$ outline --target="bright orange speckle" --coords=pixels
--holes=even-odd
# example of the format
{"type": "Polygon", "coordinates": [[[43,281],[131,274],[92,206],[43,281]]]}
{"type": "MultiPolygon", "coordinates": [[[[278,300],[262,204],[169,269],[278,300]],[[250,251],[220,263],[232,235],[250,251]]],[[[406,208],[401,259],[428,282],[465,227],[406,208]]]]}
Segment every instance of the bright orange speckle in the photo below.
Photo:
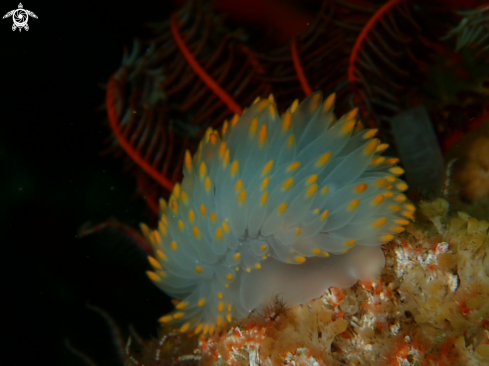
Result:
{"type": "Polygon", "coordinates": [[[392,204],[394,205],[389,205],[388,208],[392,211],[398,211],[402,208],[398,205],[392,204]]]}
{"type": "Polygon", "coordinates": [[[394,237],[395,236],[388,234],[390,235],[384,235],[380,237],[381,242],[387,242],[391,241],[394,237]]]}
{"type": "Polygon", "coordinates": [[[277,214],[282,214],[286,211],[287,207],[287,205],[284,201],[282,204],[281,203],[277,211],[279,213],[277,214]]]}
{"type": "Polygon", "coordinates": [[[303,256],[298,255],[294,257],[294,261],[297,263],[304,263],[306,260],[307,259],[303,256]]]}
{"type": "Polygon", "coordinates": [[[258,139],[259,144],[261,147],[265,145],[267,139],[268,133],[267,126],[264,122],[264,124],[262,124],[259,132],[258,139]]]}
{"type": "Polygon", "coordinates": [[[151,256],[148,256],[148,259],[152,267],[158,269],[162,269],[162,267],[160,263],[155,258],[151,256]]]}
{"type": "Polygon", "coordinates": [[[291,111],[289,110],[287,110],[284,115],[283,119],[282,120],[282,132],[286,132],[289,130],[292,123],[292,118],[291,111]]]}
{"type": "Polygon", "coordinates": [[[201,238],[201,234],[200,231],[197,226],[193,226],[193,232],[194,236],[196,239],[200,239],[201,238]]]}
{"type": "Polygon", "coordinates": [[[287,169],[287,172],[293,171],[300,167],[301,163],[299,162],[295,162],[291,164],[290,164],[287,169]]]}
{"type": "Polygon", "coordinates": [[[172,316],[170,315],[167,315],[163,316],[160,318],[159,319],[160,322],[165,323],[170,322],[172,320],[172,316]]]}
{"type": "Polygon", "coordinates": [[[391,227],[390,230],[391,231],[395,233],[399,233],[404,231],[406,229],[402,226],[394,226],[396,227],[391,227]]]}
{"type": "Polygon", "coordinates": [[[328,217],[329,212],[330,211],[326,210],[321,214],[320,220],[322,221],[326,220],[327,216],[328,217]]]}
{"type": "Polygon", "coordinates": [[[397,175],[401,175],[405,172],[404,171],[401,167],[396,166],[398,167],[393,167],[389,169],[389,172],[392,174],[397,175]]]}
{"type": "Polygon", "coordinates": [[[379,143],[379,140],[377,139],[372,139],[364,148],[364,154],[368,155],[374,153],[379,143]]]}
{"type": "Polygon", "coordinates": [[[362,183],[358,185],[354,188],[354,190],[356,193],[360,193],[364,192],[367,188],[367,184],[366,183],[362,183]]]}
{"type": "Polygon", "coordinates": [[[185,309],[188,305],[188,302],[184,301],[182,301],[176,305],[175,308],[179,310],[185,309]]]}
{"type": "Polygon", "coordinates": [[[380,156],[376,156],[374,157],[373,157],[371,161],[371,165],[376,165],[380,164],[385,161],[385,157],[380,156]]]}
{"type": "Polygon", "coordinates": [[[370,129],[366,131],[363,135],[363,139],[369,139],[373,137],[377,134],[378,130],[379,129],[370,129]]]}
{"type": "Polygon", "coordinates": [[[322,167],[326,164],[327,164],[330,159],[332,155],[332,151],[325,153],[320,156],[316,162],[316,167],[322,167]]]}
{"type": "Polygon", "coordinates": [[[222,229],[221,228],[217,228],[215,234],[216,240],[218,240],[218,241],[222,239],[223,235],[222,229]]]}
{"type": "Polygon", "coordinates": [[[190,222],[193,223],[195,222],[195,215],[193,210],[191,208],[189,211],[188,217],[190,222]]]}
{"type": "Polygon", "coordinates": [[[153,281],[156,282],[160,281],[160,278],[155,272],[151,271],[147,271],[146,273],[149,278],[153,281]]]}
{"type": "Polygon", "coordinates": [[[336,95],[335,93],[331,93],[327,98],[324,103],[323,110],[324,111],[330,111],[332,108],[335,102],[336,95]]]}
{"type": "Polygon", "coordinates": [[[256,117],[254,117],[249,127],[249,135],[250,137],[254,137],[256,133],[258,126],[258,118],[256,117]]]}
{"type": "Polygon", "coordinates": [[[379,228],[383,226],[387,221],[387,217],[382,217],[376,220],[371,224],[373,228],[379,228]]]}
{"type": "Polygon", "coordinates": [[[270,172],[273,166],[274,162],[275,161],[271,160],[267,162],[262,170],[262,175],[268,175],[270,172]]]}
{"type": "Polygon", "coordinates": [[[173,314],[173,319],[177,320],[182,318],[184,315],[184,313],[182,312],[177,312],[173,314]]]}
{"type": "Polygon", "coordinates": [[[219,302],[218,307],[218,311],[221,312],[224,310],[224,304],[221,300],[221,302],[219,302]]]}
{"type": "Polygon", "coordinates": [[[313,184],[306,190],[305,197],[308,198],[312,197],[316,192],[318,188],[318,186],[317,184],[313,184]]]}
{"type": "Polygon", "coordinates": [[[282,186],[282,190],[285,191],[289,190],[292,186],[294,182],[294,178],[292,177],[288,177],[290,178],[286,179],[282,186]]]}
{"type": "Polygon", "coordinates": [[[295,112],[295,111],[299,105],[299,102],[297,98],[296,100],[294,100],[290,107],[290,109],[292,113],[295,112]]]}
{"type": "Polygon", "coordinates": [[[202,181],[206,175],[207,171],[207,168],[205,162],[201,162],[199,169],[199,176],[202,181]]]}
{"type": "Polygon", "coordinates": [[[235,160],[231,165],[231,167],[230,172],[232,177],[234,177],[237,173],[239,168],[239,164],[237,160],[235,160]]]}
{"type": "Polygon", "coordinates": [[[355,199],[353,200],[352,200],[348,206],[348,210],[355,210],[358,206],[360,202],[360,200],[359,199],[355,199]]]}
{"type": "Polygon", "coordinates": [[[188,322],[186,323],[185,324],[181,326],[180,331],[182,333],[184,333],[188,331],[190,327],[190,323],[188,322]]]}
{"type": "Polygon", "coordinates": [[[373,205],[377,205],[381,204],[384,200],[385,198],[383,194],[381,194],[377,195],[373,200],[372,198],[372,203],[373,205]]]}
{"type": "Polygon", "coordinates": [[[242,189],[238,196],[238,203],[241,204],[245,203],[246,201],[246,194],[247,196],[246,190],[242,189]]]}

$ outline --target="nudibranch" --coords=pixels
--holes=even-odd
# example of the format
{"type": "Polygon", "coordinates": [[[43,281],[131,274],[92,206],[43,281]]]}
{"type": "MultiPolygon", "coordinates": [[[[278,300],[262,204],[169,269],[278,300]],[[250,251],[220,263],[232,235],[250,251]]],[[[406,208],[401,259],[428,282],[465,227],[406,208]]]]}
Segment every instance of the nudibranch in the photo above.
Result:
{"type": "Polygon", "coordinates": [[[181,332],[210,333],[264,305],[278,295],[291,307],[319,297],[331,286],[348,288],[358,280],[371,281],[377,277],[386,262],[380,245],[390,241],[413,219],[414,207],[401,192],[407,189],[407,184],[398,178],[404,172],[395,159],[379,155],[389,146],[374,138],[377,129],[365,129],[355,119],[357,111],[353,110],[337,120],[333,113],[334,93],[324,101],[319,91],[308,96],[300,105],[296,100],[280,118],[272,95],[267,99],[258,99],[240,116],[236,115],[219,130],[208,129],[193,158],[186,151],[182,183],[175,186],[168,202],[161,200],[161,218],[155,231],[141,225],[156,254],[148,259],[154,270],[148,272],[149,278],[162,290],[179,301],[174,312],[161,318],[161,322],[178,328],[181,332]]]}

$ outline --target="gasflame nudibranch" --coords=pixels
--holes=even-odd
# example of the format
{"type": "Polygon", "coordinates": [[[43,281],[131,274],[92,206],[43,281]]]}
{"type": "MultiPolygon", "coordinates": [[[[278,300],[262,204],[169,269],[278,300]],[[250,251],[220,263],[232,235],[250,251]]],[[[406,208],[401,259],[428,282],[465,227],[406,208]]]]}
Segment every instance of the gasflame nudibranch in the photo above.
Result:
{"type": "Polygon", "coordinates": [[[161,201],[161,218],[157,231],[141,225],[157,255],[148,258],[154,270],[147,273],[150,279],[167,294],[179,300],[174,312],[161,318],[161,322],[178,327],[181,332],[212,333],[234,319],[243,317],[279,295],[290,307],[318,297],[331,286],[346,288],[351,286],[359,279],[366,281],[376,279],[386,262],[380,245],[393,239],[395,234],[400,233],[413,217],[414,207],[401,192],[407,189],[407,184],[397,177],[403,173],[395,158],[386,158],[379,154],[388,147],[374,137],[376,129],[365,129],[355,120],[356,109],[336,120],[332,110],[336,95],[331,95],[323,102],[321,93],[315,92],[300,104],[296,100],[280,118],[273,97],[258,99],[240,117],[236,115],[229,123],[225,122],[221,131],[208,129],[193,158],[186,152],[181,185],[175,186],[168,202],[161,201]]]}

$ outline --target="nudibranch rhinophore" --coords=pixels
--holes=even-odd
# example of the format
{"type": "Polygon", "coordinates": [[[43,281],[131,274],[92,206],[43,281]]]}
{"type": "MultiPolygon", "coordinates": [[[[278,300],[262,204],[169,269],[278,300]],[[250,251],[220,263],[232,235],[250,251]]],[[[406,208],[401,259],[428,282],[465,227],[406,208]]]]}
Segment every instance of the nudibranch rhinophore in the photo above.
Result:
{"type": "Polygon", "coordinates": [[[224,124],[220,133],[209,128],[193,157],[186,151],[181,185],[175,186],[168,202],[161,200],[161,218],[157,230],[152,231],[142,224],[142,229],[155,250],[156,257],[148,257],[154,271],[148,271],[149,278],[166,293],[179,300],[174,312],[161,318],[161,322],[177,327],[181,332],[212,333],[234,319],[243,317],[279,295],[290,307],[319,297],[331,286],[348,288],[358,280],[375,280],[386,262],[380,245],[390,241],[413,219],[414,207],[401,192],[407,189],[407,184],[398,178],[404,170],[395,165],[399,159],[383,157],[379,154],[389,146],[374,138],[377,129],[364,129],[355,118],[357,111],[353,110],[337,120],[333,114],[334,94],[323,101],[321,92],[315,92],[300,104],[296,100],[280,118],[272,95],[267,99],[258,99],[241,115],[224,124]]]}

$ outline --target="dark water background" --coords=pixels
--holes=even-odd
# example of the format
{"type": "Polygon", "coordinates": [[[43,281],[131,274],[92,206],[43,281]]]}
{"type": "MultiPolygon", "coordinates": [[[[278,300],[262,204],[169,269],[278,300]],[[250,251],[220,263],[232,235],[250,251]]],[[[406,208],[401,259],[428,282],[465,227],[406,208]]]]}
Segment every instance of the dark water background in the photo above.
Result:
{"type": "MultiPolygon", "coordinates": [[[[72,345],[90,355],[102,365],[112,365],[115,358],[108,328],[101,316],[85,307],[89,303],[103,308],[124,328],[131,322],[142,335],[154,334],[158,317],[164,313],[170,301],[145,278],[146,259],[144,254],[122,235],[112,232],[105,232],[82,239],[76,238],[77,231],[86,221],[101,222],[112,216],[135,227],[150,216],[141,198],[135,197],[136,184],[130,175],[124,174],[122,161],[98,154],[107,147],[103,142],[109,135],[108,127],[104,124],[105,112],[96,110],[104,101],[104,91],[96,86],[104,82],[120,65],[124,45],[131,47],[133,36],[143,33],[142,22],[163,20],[175,9],[171,3],[164,1],[142,1],[122,4],[118,1],[92,2],[23,2],[24,7],[37,15],[38,19],[29,18],[29,31],[12,31],[12,18],[0,20],[0,68],[1,72],[0,125],[0,235],[2,282],[1,302],[3,306],[1,331],[3,338],[1,364],[18,365],[83,365],[64,346],[65,339],[69,339],[72,345]]],[[[19,5],[16,1],[1,1],[0,12],[2,16],[19,5]]]]}

